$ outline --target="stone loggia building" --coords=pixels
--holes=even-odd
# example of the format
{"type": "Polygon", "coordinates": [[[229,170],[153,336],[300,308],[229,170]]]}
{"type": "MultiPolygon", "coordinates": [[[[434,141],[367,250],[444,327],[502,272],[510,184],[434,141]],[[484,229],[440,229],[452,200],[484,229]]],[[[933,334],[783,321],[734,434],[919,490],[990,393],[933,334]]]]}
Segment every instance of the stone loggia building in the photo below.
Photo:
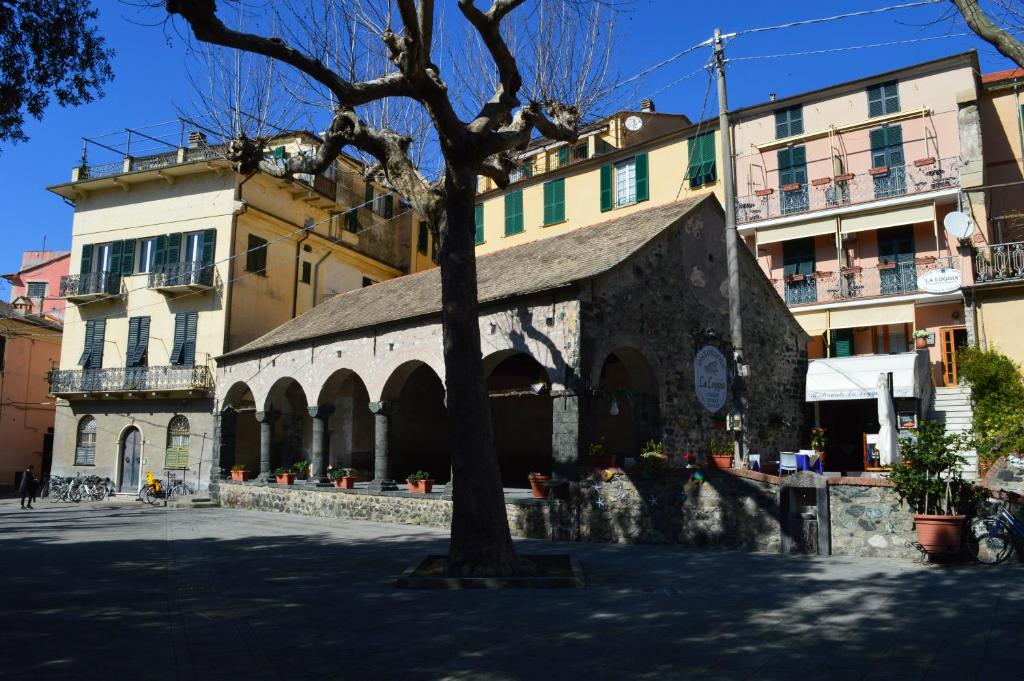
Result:
{"type": "MultiPolygon", "coordinates": [[[[481,338],[498,454],[505,487],[526,487],[529,471],[549,471],[570,477],[591,443],[600,442],[620,461],[637,456],[646,440],[661,440],[667,454],[706,456],[711,438],[725,426],[727,404],[713,413],[696,397],[695,353],[708,345],[730,358],[727,277],[722,208],[709,193],[478,257],[481,338]]],[[[372,490],[388,489],[388,482],[423,468],[444,482],[449,472],[438,270],[431,270],[340,294],[262,337],[219,358],[217,382],[218,464],[222,470],[240,462],[268,477],[275,467],[308,458],[317,477],[331,464],[373,470],[372,490]]],[[[795,449],[804,418],[802,395],[807,337],[745,249],[740,249],[742,304],[751,409],[747,420],[752,452],[795,449]]]]}

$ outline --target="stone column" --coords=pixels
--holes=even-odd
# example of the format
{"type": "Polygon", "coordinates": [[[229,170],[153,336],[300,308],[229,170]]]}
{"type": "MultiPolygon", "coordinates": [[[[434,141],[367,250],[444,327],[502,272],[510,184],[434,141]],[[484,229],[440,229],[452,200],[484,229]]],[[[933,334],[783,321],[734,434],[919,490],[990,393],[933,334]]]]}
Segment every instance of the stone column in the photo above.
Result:
{"type": "Polygon", "coordinates": [[[256,419],[260,424],[260,472],[258,478],[259,481],[268,482],[274,480],[274,476],[272,468],[272,449],[273,423],[277,415],[275,412],[267,411],[257,411],[255,414],[256,419]]]}
{"type": "Polygon", "coordinates": [[[329,483],[326,471],[325,455],[329,449],[327,421],[334,408],[330,405],[317,405],[308,407],[308,412],[312,419],[311,468],[311,479],[314,483],[325,485],[329,483]]]}
{"type": "Polygon", "coordinates": [[[586,445],[587,431],[585,414],[587,404],[586,395],[572,390],[567,390],[554,395],[552,401],[552,434],[553,478],[574,478],[582,449],[586,445]]]}
{"type": "Polygon", "coordinates": [[[374,477],[369,486],[369,491],[377,492],[397,490],[397,486],[390,476],[389,448],[388,431],[389,419],[396,403],[391,401],[378,401],[369,403],[369,410],[375,415],[375,456],[374,477]]]}

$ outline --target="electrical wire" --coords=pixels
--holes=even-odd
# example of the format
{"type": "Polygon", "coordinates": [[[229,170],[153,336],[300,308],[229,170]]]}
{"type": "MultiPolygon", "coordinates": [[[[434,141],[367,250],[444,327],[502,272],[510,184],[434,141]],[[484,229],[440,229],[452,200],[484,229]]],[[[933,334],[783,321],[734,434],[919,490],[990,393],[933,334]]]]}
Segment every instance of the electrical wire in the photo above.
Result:
{"type": "Polygon", "coordinates": [[[974,36],[973,32],[964,32],[949,34],[868,44],[811,50],[787,53],[731,57],[728,61],[748,61],[768,59],[808,56],[865,49],[909,44],[957,37],[974,36]]]}
{"type": "Polygon", "coordinates": [[[938,4],[945,0],[918,0],[918,1],[878,8],[855,11],[826,17],[794,21],[781,24],[746,29],[725,35],[722,37],[730,38],[743,35],[812,25],[849,18],[859,17],[899,10],[938,4]]]}

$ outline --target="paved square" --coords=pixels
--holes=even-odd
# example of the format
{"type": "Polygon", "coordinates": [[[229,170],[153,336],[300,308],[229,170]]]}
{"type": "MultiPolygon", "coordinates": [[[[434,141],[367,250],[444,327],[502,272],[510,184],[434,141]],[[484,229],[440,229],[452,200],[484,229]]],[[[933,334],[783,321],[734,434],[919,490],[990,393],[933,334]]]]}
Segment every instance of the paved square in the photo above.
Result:
{"type": "Polygon", "coordinates": [[[133,502],[54,505],[42,500],[34,511],[21,511],[16,500],[0,500],[0,552],[5,595],[0,639],[5,652],[0,677],[54,679],[518,679],[831,679],[1021,680],[1024,676],[1024,572],[1023,568],[929,567],[891,560],[832,558],[785,558],[773,555],[688,550],[677,547],[595,545],[521,541],[532,552],[571,552],[578,556],[592,584],[583,590],[410,591],[393,588],[392,578],[420,556],[446,550],[446,533],[432,529],[223,509],[175,510],[142,506],[133,502]]]}

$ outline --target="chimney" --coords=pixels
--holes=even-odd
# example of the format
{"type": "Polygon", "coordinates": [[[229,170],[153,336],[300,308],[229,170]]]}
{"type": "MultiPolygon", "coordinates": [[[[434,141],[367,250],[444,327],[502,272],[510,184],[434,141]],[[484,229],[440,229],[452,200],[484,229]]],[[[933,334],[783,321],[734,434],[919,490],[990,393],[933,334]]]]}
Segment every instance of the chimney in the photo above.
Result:
{"type": "Polygon", "coordinates": [[[640,107],[640,111],[646,113],[655,113],[655,106],[653,100],[649,98],[645,98],[641,100],[640,107]]]}
{"type": "Polygon", "coordinates": [[[189,133],[188,142],[189,148],[205,147],[207,143],[207,139],[205,134],[199,131],[193,131],[189,133]]]}
{"type": "Polygon", "coordinates": [[[776,93],[774,92],[770,92],[769,95],[769,102],[775,102],[776,100],[776,93]]]}

